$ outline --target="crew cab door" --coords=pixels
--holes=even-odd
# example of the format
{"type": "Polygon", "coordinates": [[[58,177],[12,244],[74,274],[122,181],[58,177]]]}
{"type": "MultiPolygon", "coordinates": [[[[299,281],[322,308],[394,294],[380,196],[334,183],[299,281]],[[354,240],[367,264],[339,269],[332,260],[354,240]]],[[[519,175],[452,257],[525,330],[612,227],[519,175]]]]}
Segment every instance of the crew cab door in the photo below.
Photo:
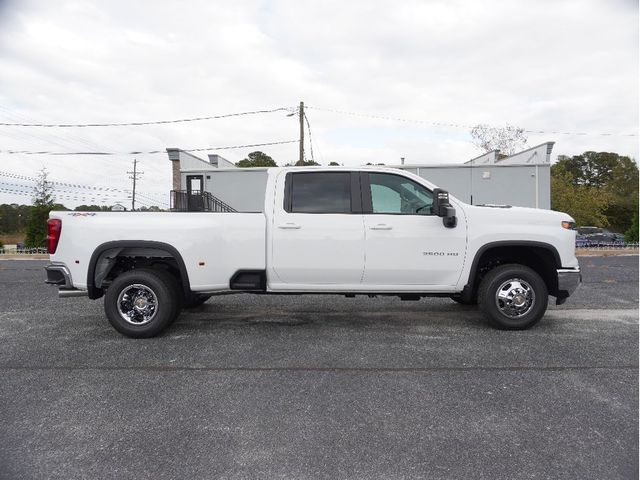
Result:
{"type": "Polygon", "coordinates": [[[271,275],[269,281],[270,289],[304,289],[304,286],[323,285],[337,287],[359,285],[363,275],[365,241],[358,172],[344,171],[294,171],[282,173],[277,179],[273,221],[270,238],[271,244],[271,275]]]}
{"type": "Polygon", "coordinates": [[[432,214],[433,194],[426,186],[400,174],[381,172],[362,173],[363,208],[365,231],[365,251],[366,261],[363,285],[394,286],[427,286],[451,286],[457,283],[464,263],[466,247],[466,227],[463,215],[458,214],[458,225],[454,228],[446,228],[441,218],[432,214]]]}

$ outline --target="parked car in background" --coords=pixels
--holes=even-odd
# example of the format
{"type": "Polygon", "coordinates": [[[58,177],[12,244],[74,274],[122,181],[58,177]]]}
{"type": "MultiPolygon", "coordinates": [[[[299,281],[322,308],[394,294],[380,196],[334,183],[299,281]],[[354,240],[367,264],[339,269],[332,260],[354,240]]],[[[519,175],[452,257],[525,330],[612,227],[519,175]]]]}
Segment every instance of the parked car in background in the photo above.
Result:
{"type": "Polygon", "coordinates": [[[576,247],[580,248],[589,247],[590,243],[586,235],[577,234],[576,237],[576,244],[575,242],[576,247]]]}
{"type": "Polygon", "coordinates": [[[618,233],[597,227],[589,226],[584,227],[580,227],[577,229],[576,242],[576,247],[587,247],[610,246],[615,246],[624,245],[626,242],[623,234],[618,233]]]}
{"type": "Polygon", "coordinates": [[[601,233],[596,233],[585,236],[590,242],[603,243],[624,243],[624,235],[618,233],[607,231],[606,230],[601,233]]]}
{"type": "Polygon", "coordinates": [[[603,232],[603,229],[599,227],[591,226],[581,226],[583,227],[578,227],[577,230],[578,235],[589,235],[603,232]]]}

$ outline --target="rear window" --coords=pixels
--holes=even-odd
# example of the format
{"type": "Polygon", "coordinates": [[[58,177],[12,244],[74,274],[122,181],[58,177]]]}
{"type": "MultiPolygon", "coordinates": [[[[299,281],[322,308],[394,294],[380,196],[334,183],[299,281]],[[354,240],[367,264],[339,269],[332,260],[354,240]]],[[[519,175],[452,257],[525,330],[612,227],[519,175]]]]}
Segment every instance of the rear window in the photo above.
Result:
{"type": "Polygon", "coordinates": [[[291,173],[289,208],[285,204],[285,210],[294,213],[351,213],[351,177],[349,172],[319,172],[317,173],[291,173]]]}

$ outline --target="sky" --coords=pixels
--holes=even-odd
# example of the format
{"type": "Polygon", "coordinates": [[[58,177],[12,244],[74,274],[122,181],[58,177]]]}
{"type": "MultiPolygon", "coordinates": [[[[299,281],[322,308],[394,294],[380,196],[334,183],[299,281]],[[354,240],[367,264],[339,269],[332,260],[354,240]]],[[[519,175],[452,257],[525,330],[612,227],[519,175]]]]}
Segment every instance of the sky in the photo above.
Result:
{"type": "Polygon", "coordinates": [[[196,0],[182,1],[0,0],[0,123],[36,123],[69,124],[141,122],[192,118],[283,108],[275,112],[160,125],[70,128],[0,126],[0,203],[29,203],[34,177],[46,166],[58,201],[72,207],[83,203],[128,204],[129,175],[135,157],[143,174],[138,184],[140,204],[167,206],[172,177],[165,148],[206,149],[196,154],[216,153],[236,163],[256,149],[265,152],[282,165],[298,160],[298,143],[228,149],[218,147],[297,140],[299,133],[298,117],[289,115],[304,100],[312,141],[305,146],[307,156],[325,165],[332,161],[351,166],[372,163],[399,164],[402,156],[407,164],[461,163],[482,153],[471,143],[470,128],[480,123],[495,126],[516,125],[529,131],[528,147],[554,140],[553,160],[558,155],[576,155],[588,150],[612,151],[638,159],[638,2],[629,0],[488,0],[318,1],[196,0]],[[10,153],[15,152],[108,152],[114,155],[57,155],[10,153]],[[130,155],[133,151],[162,153],[130,155]]]}

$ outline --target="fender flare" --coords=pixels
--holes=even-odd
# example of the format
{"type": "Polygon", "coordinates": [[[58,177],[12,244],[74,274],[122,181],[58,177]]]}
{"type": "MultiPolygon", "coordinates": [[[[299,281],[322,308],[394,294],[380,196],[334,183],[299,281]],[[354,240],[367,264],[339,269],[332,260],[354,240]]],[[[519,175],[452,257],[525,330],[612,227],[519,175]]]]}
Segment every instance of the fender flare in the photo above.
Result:
{"type": "Polygon", "coordinates": [[[132,240],[123,240],[121,241],[111,241],[101,244],[94,250],[89,263],[87,274],[87,288],[89,299],[95,299],[100,298],[103,294],[102,289],[95,286],[95,277],[97,262],[101,255],[107,251],[113,249],[138,248],[149,248],[167,251],[173,259],[177,261],[183,288],[185,295],[190,294],[190,284],[187,270],[183,258],[176,248],[166,243],[154,241],[132,240]]]}
{"type": "Polygon", "coordinates": [[[562,264],[560,256],[557,250],[553,245],[543,242],[520,240],[514,240],[512,241],[494,241],[481,246],[476,252],[473,260],[471,266],[467,280],[467,284],[464,286],[461,294],[462,298],[471,300],[474,292],[477,287],[476,282],[476,275],[479,262],[485,252],[493,248],[506,247],[534,247],[543,249],[549,251],[552,255],[555,262],[556,268],[561,268],[562,264]]]}

